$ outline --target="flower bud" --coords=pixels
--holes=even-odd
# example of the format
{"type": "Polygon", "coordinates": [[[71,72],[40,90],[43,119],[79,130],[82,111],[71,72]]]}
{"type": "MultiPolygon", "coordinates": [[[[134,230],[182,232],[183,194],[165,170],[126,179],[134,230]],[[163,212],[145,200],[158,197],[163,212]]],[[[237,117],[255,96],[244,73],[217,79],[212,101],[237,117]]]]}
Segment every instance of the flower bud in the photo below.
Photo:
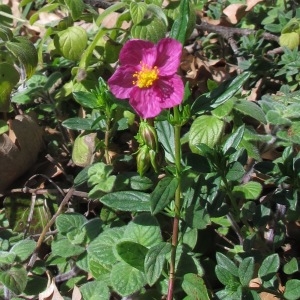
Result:
{"type": "Polygon", "coordinates": [[[149,153],[151,164],[155,172],[158,173],[158,165],[157,154],[154,150],[150,150],[149,153]]]}
{"type": "Polygon", "coordinates": [[[150,158],[148,145],[143,145],[138,151],[137,158],[136,156],[137,164],[137,170],[141,177],[142,176],[143,176],[149,168],[151,163],[150,158]]]}
{"type": "Polygon", "coordinates": [[[152,126],[150,125],[146,122],[141,122],[140,124],[139,131],[139,135],[142,142],[144,144],[149,147],[149,149],[153,150],[156,152],[158,148],[158,141],[156,129],[152,126]]]}

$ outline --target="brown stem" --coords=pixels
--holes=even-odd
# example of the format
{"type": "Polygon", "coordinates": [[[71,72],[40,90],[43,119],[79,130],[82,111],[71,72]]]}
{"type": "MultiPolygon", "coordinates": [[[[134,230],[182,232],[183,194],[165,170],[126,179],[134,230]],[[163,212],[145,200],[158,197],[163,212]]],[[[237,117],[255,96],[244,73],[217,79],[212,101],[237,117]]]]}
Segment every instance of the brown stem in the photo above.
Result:
{"type": "Polygon", "coordinates": [[[179,217],[177,216],[175,216],[173,222],[173,231],[172,240],[171,259],[170,267],[169,278],[168,291],[167,300],[171,300],[173,299],[173,295],[175,278],[175,271],[176,251],[178,242],[179,222],[179,217]]]}
{"type": "Polygon", "coordinates": [[[65,206],[73,195],[74,191],[74,187],[71,187],[65,196],[60,205],[58,208],[57,212],[55,213],[51,219],[46,225],[43,230],[37,242],[37,244],[34,253],[33,253],[29,262],[27,266],[27,270],[30,270],[33,266],[36,260],[40,249],[47,232],[51,227],[54,223],[56,219],[63,211],[64,206],[65,206]]]}
{"type": "MultiPolygon", "coordinates": [[[[256,30],[250,29],[237,28],[222,26],[209,24],[209,23],[202,21],[202,23],[198,25],[196,25],[196,28],[203,31],[214,32],[221,35],[222,36],[226,39],[228,39],[234,36],[235,35],[245,35],[256,34],[257,32],[256,30]]],[[[279,37],[270,33],[264,31],[261,35],[264,39],[279,42],[279,37]]]]}

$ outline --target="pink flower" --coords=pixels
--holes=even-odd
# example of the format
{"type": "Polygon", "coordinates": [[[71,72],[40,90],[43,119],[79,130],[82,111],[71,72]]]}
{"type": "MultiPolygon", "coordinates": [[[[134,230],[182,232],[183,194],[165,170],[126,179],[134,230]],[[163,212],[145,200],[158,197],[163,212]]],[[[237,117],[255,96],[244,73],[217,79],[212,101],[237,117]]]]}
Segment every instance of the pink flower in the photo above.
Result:
{"type": "Polygon", "coordinates": [[[179,66],[182,50],[182,45],[176,40],[169,38],[164,38],[156,44],[148,41],[140,40],[131,40],[126,43],[121,50],[119,59],[120,66],[108,81],[111,92],[119,99],[125,99],[129,98],[129,103],[142,118],[151,118],[156,116],[164,109],[173,107],[182,103],[184,88],[182,80],[176,73],[179,66]]]}

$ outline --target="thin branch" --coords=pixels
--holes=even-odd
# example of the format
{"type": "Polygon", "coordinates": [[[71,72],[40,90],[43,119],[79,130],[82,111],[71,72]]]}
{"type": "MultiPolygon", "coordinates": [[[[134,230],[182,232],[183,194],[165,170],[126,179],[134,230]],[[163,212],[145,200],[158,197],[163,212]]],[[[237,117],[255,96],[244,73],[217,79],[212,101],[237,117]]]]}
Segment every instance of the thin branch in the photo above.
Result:
{"type": "MultiPolygon", "coordinates": [[[[8,191],[6,191],[6,195],[17,193],[34,194],[38,195],[49,194],[61,194],[61,191],[59,191],[56,189],[35,189],[24,187],[26,188],[20,188],[12,189],[8,191]]],[[[88,198],[88,194],[87,192],[79,191],[74,190],[73,195],[74,196],[75,196],[83,198],[88,198]]],[[[63,189],[61,190],[65,193],[64,194],[68,192],[68,189],[63,189]]]]}
{"type": "Polygon", "coordinates": [[[46,225],[43,230],[37,242],[37,244],[34,253],[33,253],[29,262],[27,266],[27,270],[30,270],[33,266],[38,256],[39,251],[41,247],[47,232],[55,222],[56,218],[63,212],[64,205],[65,206],[73,195],[74,191],[74,187],[71,187],[68,191],[61,203],[57,211],[46,225]]]}
{"type": "MultiPolygon", "coordinates": [[[[232,38],[235,35],[246,35],[255,34],[259,31],[251,29],[236,28],[223,26],[216,25],[213,25],[203,21],[201,24],[197,24],[196,27],[197,30],[207,31],[210,32],[214,32],[221,35],[222,36],[226,39],[232,38]]],[[[273,41],[278,42],[279,42],[279,37],[270,33],[264,31],[261,35],[264,39],[273,41]]]]}
{"type": "Polygon", "coordinates": [[[96,0],[84,0],[85,3],[93,7],[94,8],[100,8],[105,9],[109,8],[112,4],[108,1],[96,0]]]}

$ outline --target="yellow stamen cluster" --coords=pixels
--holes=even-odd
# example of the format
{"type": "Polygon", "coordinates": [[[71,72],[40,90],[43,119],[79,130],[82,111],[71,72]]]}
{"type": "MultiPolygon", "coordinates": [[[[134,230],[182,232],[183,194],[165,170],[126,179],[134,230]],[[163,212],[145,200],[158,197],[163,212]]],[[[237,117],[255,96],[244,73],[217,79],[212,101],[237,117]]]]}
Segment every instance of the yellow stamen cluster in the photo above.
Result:
{"type": "Polygon", "coordinates": [[[157,67],[155,65],[153,68],[149,68],[149,66],[141,62],[141,65],[142,67],[140,71],[136,72],[133,74],[133,78],[137,78],[132,83],[140,88],[147,88],[153,85],[153,84],[159,77],[159,71],[157,67]]]}

